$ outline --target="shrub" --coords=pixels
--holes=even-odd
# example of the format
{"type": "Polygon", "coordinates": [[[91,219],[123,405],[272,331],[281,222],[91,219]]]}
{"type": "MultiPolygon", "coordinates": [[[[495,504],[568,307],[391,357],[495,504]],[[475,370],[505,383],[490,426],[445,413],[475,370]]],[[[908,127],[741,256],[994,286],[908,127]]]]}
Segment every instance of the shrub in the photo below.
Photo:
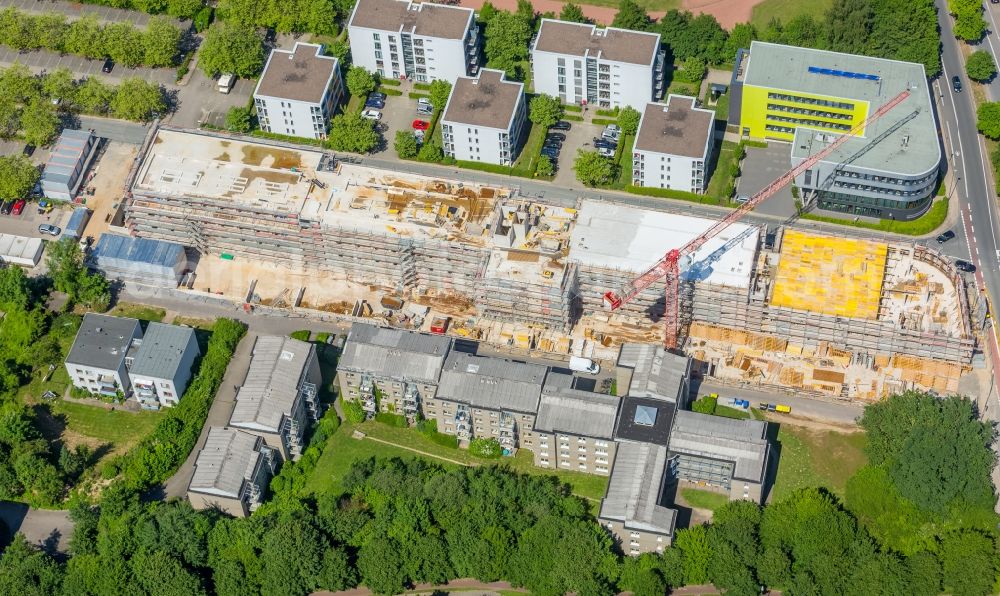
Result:
{"type": "Polygon", "coordinates": [[[554,167],[551,160],[548,156],[540,156],[536,164],[535,174],[539,176],[552,176],[554,173],[554,167]]]}
{"type": "Polygon", "coordinates": [[[342,400],[342,408],[344,413],[345,419],[349,422],[357,424],[365,421],[366,414],[361,404],[355,400],[342,400]]]}
{"type": "Polygon", "coordinates": [[[328,341],[331,334],[324,332],[317,333],[315,341],[324,344],[328,341]]]}
{"type": "Polygon", "coordinates": [[[376,421],[393,427],[404,428],[408,426],[408,423],[405,416],[383,412],[376,414],[375,419],[376,421]]]}
{"type": "Polygon", "coordinates": [[[475,438],[470,442],[469,451],[474,456],[485,459],[494,459],[499,458],[502,454],[502,447],[498,441],[494,438],[475,438]]]}
{"type": "Polygon", "coordinates": [[[309,341],[311,333],[309,330],[298,330],[289,334],[290,338],[302,341],[309,341]]]}
{"type": "Polygon", "coordinates": [[[193,24],[197,33],[201,33],[208,29],[212,21],[213,13],[213,8],[206,6],[204,6],[196,13],[193,19],[193,24]]]}
{"type": "Polygon", "coordinates": [[[693,411],[705,414],[714,414],[717,404],[717,397],[711,395],[707,396],[704,396],[695,401],[692,405],[692,409],[693,411]]]}

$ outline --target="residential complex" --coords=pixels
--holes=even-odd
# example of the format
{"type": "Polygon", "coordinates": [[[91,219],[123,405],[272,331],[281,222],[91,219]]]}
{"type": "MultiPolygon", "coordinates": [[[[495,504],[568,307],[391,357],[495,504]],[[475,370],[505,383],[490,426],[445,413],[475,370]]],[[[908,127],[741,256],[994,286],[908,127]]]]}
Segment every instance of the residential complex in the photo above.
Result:
{"type": "Polygon", "coordinates": [[[480,161],[500,165],[513,165],[524,141],[527,118],[526,101],[523,90],[523,83],[507,81],[503,72],[498,70],[484,69],[474,78],[460,77],[455,80],[446,106],[441,117],[444,154],[463,161],[480,161]]]}
{"type": "Polygon", "coordinates": [[[73,201],[83,182],[84,174],[96,152],[99,139],[90,131],[65,129],[60,135],[47,160],[40,181],[42,193],[46,198],[63,201],[73,201]]]}
{"type": "Polygon", "coordinates": [[[192,507],[198,510],[216,508],[235,517],[246,517],[260,505],[265,495],[270,481],[277,469],[277,457],[260,436],[232,428],[210,427],[205,445],[198,454],[192,478],[188,488],[187,497],[192,507]]]}
{"type": "Polygon", "coordinates": [[[729,124],[744,137],[790,141],[793,167],[824,148],[838,137],[863,124],[870,115],[903,91],[910,95],[891,111],[856,133],[858,138],[847,141],[818,164],[797,176],[795,183],[806,197],[815,196],[821,209],[886,219],[907,220],[921,215],[931,203],[937,186],[941,156],[937,124],[924,67],[920,64],[753,41],[749,50],[742,50],[737,57],[731,84],[729,124]]]}
{"type": "Polygon", "coordinates": [[[410,78],[422,83],[441,79],[451,83],[460,77],[475,75],[479,67],[480,53],[479,33],[474,11],[469,8],[426,2],[415,3],[404,0],[359,0],[355,5],[348,24],[352,63],[385,78],[410,78]]]}
{"type": "Polygon", "coordinates": [[[543,385],[534,424],[534,434],[537,439],[537,447],[525,441],[525,446],[533,449],[535,466],[607,475],[610,469],[610,462],[615,460],[617,444],[614,440],[614,428],[620,398],[574,388],[574,377],[550,370],[543,385]]]}
{"type": "Polygon", "coordinates": [[[630,106],[640,111],[651,101],[655,101],[662,96],[664,85],[665,51],[661,46],[659,34],[610,27],[599,28],[592,24],[574,23],[544,18],[531,50],[533,91],[558,97],[564,103],[610,108],[630,106]]]}
{"type": "Polygon", "coordinates": [[[632,184],[638,186],[671,189],[694,193],[704,193],[708,179],[707,168],[714,144],[714,111],[698,107],[696,98],[670,94],[666,103],[648,103],[643,110],[633,149],[632,184]]]}
{"type": "Polygon", "coordinates": [[[172,406],[177,404],[186,389],[192,374],[193,365],[200,352],[193,329],[189,327],[150,322],[128,367],[128,376],[137,399],[141,406],[147,409],[158,409],[162,406],[172,406]]]}
{"type": "Polygon", "coordinates": [[[261,129],[267,132],[314,139],[325,139],[330,119],[344,92],[338,59],[331,56],[325,56],[321,45],[297,42],[291,50],[275,49],[271,52],[253,95],[258,119],[261,129]]]}
{"type": "Polygon", "coordinates": [[[85,315],[69,353],[65,360],[65,366],[73,385],[78,388],[97,395],[114,396],[120,392],[126,396],[130,390],[130,381],[125,358],[134,356],[143,333],[138,319],[109,316],[91,313],[85,315]]]}
{"type": "Polygon", "coordinates": [[[321,413],[318,392],[322,379],[315,347],[310,343],[280,336],[259,336],[254,345],[247,377],[237,391],[236,404],[230,417],[229,426],[262,437],[266,445],[279,454],[283,461],[298,459],[304,447],[303,438],[307,423],[318,419],[321,413]]]}

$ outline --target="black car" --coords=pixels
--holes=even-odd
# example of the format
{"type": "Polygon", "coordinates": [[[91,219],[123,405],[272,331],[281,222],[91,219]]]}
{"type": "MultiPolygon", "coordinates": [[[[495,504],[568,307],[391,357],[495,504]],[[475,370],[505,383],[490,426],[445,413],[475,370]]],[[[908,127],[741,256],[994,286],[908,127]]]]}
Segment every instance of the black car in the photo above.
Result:
{"type": "Polygon", "coordinates": [[[102,69],[102,73],[111,73],[115,65],[114,61],[110,58],[106,58],[103,64],[102,69]]]}
{"type": "Polygon", "coordinates": [[[369,97],[366,101],[365,106],[367,108],[372,108],[380,110],[384,108],[385,104],[384,100],[377,98],[373,97],[369,97]]]}
{"type": "Polygon", "coordinates": [[[562,142],[561,141],[553,140],[546,139],[542,145],[547,147],[550,146],[558,148],[561,148],[562,144],[562,142]]]}
{"type": "Polygon", "coordinates": [[[956,234],[952,230],[948,230],[937,237],[937,243],[942,244],[954,238],[956,234]]]}
{"type": "Polygon", "coordinates": [[[9,215],[11,212],[15,203],[14,199],[13,200],[5,201],[0,206],[0,214],[5,215],[9,215]]]}
{"type": "Polygon", "coordinates": [[[955,92],[962,92],[962,83],[958,75],[952,77],[952,85],[955,92]]]}
{"type": "Polygon", "coordinates": [[[549,157],[550,159],[555,160],[559,156],[559,151],[554,149],[548,148],[543,148],[540,153],[545,156],[549,157]]]}
{"type": "Polygon", "coordinates": [[[571,129],[571,124],[566,121],[559,121],[551,126],[549,130],[568,131],[571,129]]]}
{"type": "Polygon", "coordinates": [[[962,260],[956,260],[955,263],[956,268],[964,272],[974,272],[976,269],[974,265],[966,261],[962,260]]]}
{"type": "Polygon", "coordinates": [[[546,141],[552,140],[565,141],[566,137],[564,134],[556,132],[549,132],[546,136],[546,141]]]}

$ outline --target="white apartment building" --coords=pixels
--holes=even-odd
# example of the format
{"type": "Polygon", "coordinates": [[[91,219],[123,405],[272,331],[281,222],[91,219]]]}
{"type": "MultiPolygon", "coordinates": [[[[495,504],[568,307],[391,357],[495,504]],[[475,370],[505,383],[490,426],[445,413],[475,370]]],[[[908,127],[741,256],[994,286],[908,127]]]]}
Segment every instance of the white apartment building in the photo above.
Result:
{"type": "Polygon", "coordinates": [[[88,313],[84,317],[73,344],[65,361],[65,367],[74,386],[98,395],[114,396],[120,391],[127,397],[130,387],[126,358],[133,355],[138,348],[142,333],[139,321],[135,319],[88,313]]]}
{"type": "Polygon", "coordinates": [[[648,102],[657,100],[663,93],[665,52],[661,47],[659,34],[615,28],[598,28],[594,25],[544,19],[531,49],[532,71],[535,92],[553,96],[568,104],[593,105],[602,108],[614,108],[628,106],[640,111],[648,102]]]}
{"type": "Polygon", "coordinates": [[[322,55],[322,45],[297,42],[292,50],[274,49],[269,57],[254,93],[254,100],[259,122],[262,130],[273,133],[306,138],[321,139],[326,138],[329,121],[343,93],[343,87],[337,58],[322,55]]]}
{"type": "Polygon", "coordinates": [[[633,149],[633,185],[638,186],[671,189],[694,193],[704,193],[708,179],[706,167],[714,145],[714,112],[697,106],[697,100],[693,97],[670,95],[666,103],[648,103],[643,111],[633,149]]]}
{"type": "Polygon", "coordinates": [[[186,389],[192,375],[192,366],[200,353],[193,328],[189,327],[150,322],[135,354],[126,361],[129,378],[138,402],[145,409],[157,409],[176,405],[186,389]]]}
{"type": "Polygon", "coordinates": [[[423,83],[439,79],[454,82],[458,77],[475,75],[479,67],[479,35],[473,9],[430,3],[413,3],[406,0],[357,0],[349,21],[348,30],[353,64],[360,66],[383,77],[396,79],[407,77],[423,83]]]}
{"type": "Polygon", "coordinates": [[[524,139],[526,126],[526,104],[522,83],[506,81],[503,71],[483,69],[476,78],[460,77],[455,81],[441,120],[445,154],[458,160],[479,161],[501,165],[513,165],[524,139]]]}

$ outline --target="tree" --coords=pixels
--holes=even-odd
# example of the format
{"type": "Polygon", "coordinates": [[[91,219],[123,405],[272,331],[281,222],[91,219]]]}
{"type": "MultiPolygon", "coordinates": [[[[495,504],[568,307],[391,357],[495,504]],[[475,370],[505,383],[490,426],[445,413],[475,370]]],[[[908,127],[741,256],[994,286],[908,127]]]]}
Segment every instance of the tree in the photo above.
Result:
{"type": "Polygon", "coordinates": [[[699,525],[677,531],[675,545],[683,553],[683,568],[685,585],[708,583],[708,570],[711,557],[711,549],[708,539],[708,533],[705,526],[699,525]]]}
{"type": "Polygon", "coordinates": [[[110,300],[110,290],[108,282],[101,273],[89,273],[83,263],[83,255],[77,242],[70,238],[64,238],[49,244],[47,258],[50,277],[56,290],[67,293],[71,301],[78,302],[92,307],[96,310],[105,310],[110,300]]]}
{"type": "Polygon", "coordinates": [[[118,63],[131,67],[136,67],[143,63],[145,52],[143,34],[137,30],[130,22],[119,22],[108,23],[102,30],[102,36],[104,43],[104,48],[108,56],[118,63]]]}
{"type": "Polygon", "coordinates": [[[111,114],[118,118],[136,121],[148,121],[163,114],[167,107],[166,102],[162,88],[156,83],[147,81],[138,77],[130,77],[123,80],[116,89],[109,105],[111,114]]]}
{"type": "Polygon", "coordinates": [[[708,395],[700,398],[693,402],[691,406],[693,411],[709,415],[714,414],[717,404],[717,398],[713,395],[708,395]]]}
{"type": "Polygon", "coordinates": [[[379,141],[379,135],[375,130],[373,121],[363,118],[359,112],[337,114],[332,120],[329,136],[329,142],[332,148],[339,151],[347,151],[357,153],[366,153],[375,148],[379,141]]]}
{"type": "Polygon", "coordinates": [[[536,176],[544,176],[546,177],[554,175],[555,171],[554,165],[551,159],[547,156],[541,155],[538,159],[535,169],[536,176]]]}
{"type": "Polygon", "coordinates": [[[628,135],[633,135],[637,132],[641,117],[641,113],[630,106],[626,106],[620,110],[618,116],[618,123],[621,128],[623,134],[628,135]]]}
{"type": "Polygon", "coordinates": [[[646,12],[638,3],[633,0],[620,0],[618,11],[612,22],[613,27],[642,31],[648,30],[651,24],[651,20],[646,12]]]}
{"type": "Polygon", "coordinates": [[[875,16],[869,0],[834,0],[833,4],[826,13],[827,45],[831,50],[855,54],[864,54],[872,31],[875,16]]]}
{"type": "Polygon", "coordinates": [[[696,56],[690,56],[683,61],[682,69],[674,72],[674,79],[681,82],[697,84],[701,82],[707,72],[707,66],[703,60],[696,56]]]}
{"type": "Polygon", "coordinates": [[[62,581],[62,570],[56,562],[46,554],[28,543],[24,536],[18,533],[0,556],[0,593],[7,594],[59,594],[62,581]]]}
{"type": "Polygon", "coordinates": [[[51,99],[60,99],[68,103],[75,103],[76,86],[73,73],[68,68],[59,68],[45,76],[42,81],[42,93],[47,97],[51,99]]]}
{"type": "Polygon", "coordinates": [[[583,23],[587,23],[589,21],[582,11],[581,7],[571,2],[567,2],[562,8],[559,15],[559,20],[570,22],[583,23]]]}
{"type": "Polygon", "coordinates": [[[32,164],[28,158],[22,155],[6,155],[0,157],[0,200],[11,200],[23,198],[28,194],[40,178],[39,170],[32,164]]]}
{"type": "Polygon", "coordinates": [[[983,102],[977,109],[977,129],[986,136],[995,140],[1000,138],[1000,102],[983,102]]]}
{"type": "Polygon", "coordinates": [[[979,50],[972,53],[966,60],[966,72],[970,79],[982,82],[991,79],[997,72],[996,65],[990,53],[984,50],[979,50]]]}
{"type": "Polygon", "coordinates": [[[577,180],[586,185],[592,187],[607,184],[611,181],[614,173],[614,165],[611,160],[602,156],[595,151],[578,150],[578,154],[574,162],[573,168],[576,173],[577,180]]]}
{"type": "Polygon", "coordinates": [[[296,519],[279,522],[265,534],[261,552],[261,558],[263,562],[263,577],[262,594],[278,596],[285,594],[307,594],[318,587],[317,577],[323,568],[325,544],[319,531],[308,521],[296,519]]]}
{"type": "Polygon", "coordinates": [[[173,65],[178,52],[178,48],[181,38],[181,31],[164,16],[155,16],[150,19],[142,36],[144,55],[143,63],[150,67],[165,67],[173,65]]]}
{"type": "Polygon", "coordinates": [[[978,41],[983,38],[987,29],[987,23],[980,14],[965,14],[957,16],[953,30],[957,38],[970,43],[978,41]]]}
{"type": "Polygon", "coordinates": [[[206,593],[198,576],[188,569],[179,561],[170,555],[159,552],[147,552],[143,551],[135,554],[130,561],[133,577],[142,593],[170,596],[202,595],[206,593]]]}
{"type": "Polygon", "coordinates": [[[563,116],[563,108],[559,100],[552,96],[544,94],[539,94],[532,98],[529,105],[529,119],[537,126],[547,129],[556,123],[563,116]]]}
{"type": "Polygon", "coordinates": [[[947,591],[956,594],[988,594],[993,592],[992,587],[997,573],[997,560],[995,538],[987,534],[973,530],[959,530],[945,536],[941,544],[941,559],[944,585],[947,591]]]}
{"type": "Polygon", "coordinates": [[[36,146],[45,146],[58,135],[60,121],[51,102],[40,99],[36,99],[27,105],[21,115],[21,126],[23,138],[28,144],[36,146]]]}
{"type": "Polygon", "coordinates": [[[64,39],[64,48],[67,53],[78,55],[93,59],[107,55],[101,26],[94,16],[86,15],[70,23],[64,39]]]}
{"type": "Polygon", "coordinates": [[[429,98],[435,111],[443,111],[446,106],[452,90],[452,84],[445,80],[441,79],[437,79],[430,83],[429,98]]]}
{"type": "Polygon", "coordinates": [[[406,130],[398,130],[395,135],[394,148],[401,159],[412,159],[418,154],[418,146],[416,138],[413,132],[406,130]]]}
{"type": "Polygon", "coordinates": [[[207,31],[199,53],[199,66],[207,76],[214,77],[222,73],[231,73],[244,78],[253,78],[260,72],[264,63],[264,52],[261,38],[257,34],[254,29],[227,23],[216,23],[207,31]]]}
{"type": "Polygon", "coordinates": [[[479,22],[488,24],[499,11],[495,7],[492,3],[487,0],[480,8],[478,12],[478,16],[479,22]]]}
{"type": "Polygon", "coordinates": [[[374,76],[368,71],[360,66],[352,66],[347,74],[346,81],[346,85],[351,96],[363,98],[376,89],[377,83],[374,76]]]}
{"type": "Polygon", "coordinates": [[[84,112],[100,114],[108,111],[111,102],[115,95],[115,90],[105,84],[98,77],[90,77],[77,88],[75,98],[76,103],[84,112]]]}
{"type": "Polygon", "coordinates": [[[227,111],[225,123],[227,130],[242,133],[249,133],[252,129],[252,109],[244,106],[234,106],[227,111]]]}
{"type": "Polygon", "coordinates": [[[528,58],[528,47],[533,32],[530,22],[526,20],[520,15],[504,11],[498,11],[488,23],[485,34],[486,38],[484,49],[490,67],[504,70],[511,78],[515,78],[519,75],[517,66],[528,58]]]}
{"type": "Polygon", "coordinates": [[[725,43],[722,57],[727,61],[735,60],[737,52],[741,49],[749,49],[751,42],[759,38],[756,28],[751,23],[739,23],[734,25],[727,38],[725,43]]]}
{"type": "Polygon", "coordinates": [[[417,155],[417,159],[422,162],[437,163],[442,161],[444,157],[443,150],[438,142],[433,138],[425,141],[423,145],[420,149],[417,155]]]}
{"type": "Polygon", "coordinates": [[[373,537],[358,550],[357,560],[356,564],[363,584],[377,594],[397,594],[402,592],[405,586],[406,577],[400,555],[402,550],[400,545],[388,537],[383,538],[373,537]]]}

